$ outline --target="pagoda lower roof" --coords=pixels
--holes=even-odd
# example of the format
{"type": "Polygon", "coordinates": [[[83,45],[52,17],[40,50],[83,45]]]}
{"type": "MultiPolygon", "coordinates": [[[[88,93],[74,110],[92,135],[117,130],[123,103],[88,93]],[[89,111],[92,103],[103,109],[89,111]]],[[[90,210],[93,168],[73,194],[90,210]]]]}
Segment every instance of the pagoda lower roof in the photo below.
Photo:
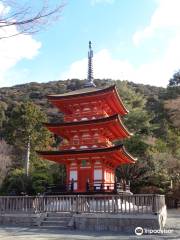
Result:
{"type": "Polygon", "coordinates": [[[80,149],[73,149],[58,151],[37,151],[38,155],[39,155],[44,159],[64,164],[66,164],[73,159],[80,160],[78,159],[86,158],[101,157],[106,158],[111,161],[114,165],[120,165],[124,163],[128,164],[129,163],[133,163],[137,160],[134,158],[127,152],[123,146],[123,144],[121,144],[116,146],[103,148],[80,149]]]}
{"type": "Polygon", "coordinates": [[[71,130],[79,132],[81,130],[85,130],[89,129],[90,130],[96,128],[103,129],[104,133],[104,135],[110,139],[108,140],[122,139],[128,137],[132,135],[127,129],[122,122],[120,117],[118,114],[111,116],[105,118],[88,120],[74,122],[54,123],[45,123],[44,125],[52,132],[58,135],[68,139],[71,137],[71,130]]]}
{"type": "Polygon", "coordinates": [[[70,113],[70,110],[68,106],[70,104],[77,104],[92,101],[99,101],[97,100],[108,102],[108,100],[114,114],[115,113],[119,113],[120,115],[124,115],[128,113],[128,111],[124,105],[118,93],[115,85],[112,85],[112,86],[104,88],[89,87],[69,92],[63,94],[49,95],[47,97],[52,103],[64,112],[70,113]],[[109,101],[108,99],[109,96],[109,101]]]}

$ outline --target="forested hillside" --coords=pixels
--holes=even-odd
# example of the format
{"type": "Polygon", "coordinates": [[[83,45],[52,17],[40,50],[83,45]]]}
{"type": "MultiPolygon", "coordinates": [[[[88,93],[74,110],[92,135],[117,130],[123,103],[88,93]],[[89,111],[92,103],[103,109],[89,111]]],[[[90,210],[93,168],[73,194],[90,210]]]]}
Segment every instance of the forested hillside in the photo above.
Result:
{"type": "MultiPolygon", "coordinates": [[[[40,160],[36,154],[36,149],[56,149],[63,139],[52,136],[42,125],[42,122],[51,121],[63,121],[63,114],[60,113],[47,102],[46,95],[54,93],[62,93],[82,88],[84,82],[77,79],[51,82],[47,83],[30,83],[7,88],[0,88],[0,175],[1,193],[6,194],[14,191],[18,194],[23,191],[29,194],[35,194],[39,192],[43,192],[47,184],[57,183],[59,182],[63,183],[65,175],[65,171],[63,167],[49,162],[40,160]],[[30,144],[30,172],[28,177],[24,173],[24,165],[26,161],[28,141],[30,144]]],[[[180,86],[174,83],[167,88],[161,88],[124,81],[103,80],[95,79],[96,86],[103,87],[116,84],[119,93],[130,113],[123,119],[124,123],[127,127],[134,135],[123,143],[132,155],[138,158],[137,163],[133,165],[121,166],[117,169],[117,176],[131,181],[131,188],[133,192],[150,192],[167,193],[178,192],[180,181],[180,86]]]]}

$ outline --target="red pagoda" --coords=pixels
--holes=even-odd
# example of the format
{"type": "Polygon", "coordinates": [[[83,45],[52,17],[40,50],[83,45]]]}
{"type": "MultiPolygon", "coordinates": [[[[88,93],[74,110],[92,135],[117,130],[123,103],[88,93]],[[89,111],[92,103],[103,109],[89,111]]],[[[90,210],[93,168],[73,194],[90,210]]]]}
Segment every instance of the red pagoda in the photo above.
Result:
{"type": "Polygon", "coordinates": [[[131,136],[127,129],[123,124],[121,118],[129,112],[125,107],[116,89],[115,85],[105,88],[97,88],[93,81],[92,62],[93,52],[91,48],[91,42],[89,42],[88,63],[88,77],[83,89],[78,90],[58,95],[49,95],[48,100],[62,112],[64,113],[64,123],[45,123],[46,127],[52,132],[57,135],[63,137],[63,141],[58,151],[39,151],[38,153],[42,158],[62,164],[66,165],[66,182],[68,189],[75,192],[100,191],[108,192],[114,190],[115,182],[115,170],[119,165],[124,164],[134,163],[136,159],[131,156],[125,149],[122,144],[116,145],[112,144],[114,140],[122,140],[131,136]]]}

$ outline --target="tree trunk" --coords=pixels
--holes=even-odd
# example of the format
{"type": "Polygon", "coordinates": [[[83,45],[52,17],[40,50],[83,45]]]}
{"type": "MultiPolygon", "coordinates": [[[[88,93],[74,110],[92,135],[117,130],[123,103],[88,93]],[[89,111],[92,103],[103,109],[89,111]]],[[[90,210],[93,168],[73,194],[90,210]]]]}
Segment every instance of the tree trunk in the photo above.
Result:
{"type": "Polygon", "coordinates": [[[26,176],[29,176],[29,172],[30,158],[30,136],[27,144],[26,158],[25,165],[25,172],[26,176]]]}

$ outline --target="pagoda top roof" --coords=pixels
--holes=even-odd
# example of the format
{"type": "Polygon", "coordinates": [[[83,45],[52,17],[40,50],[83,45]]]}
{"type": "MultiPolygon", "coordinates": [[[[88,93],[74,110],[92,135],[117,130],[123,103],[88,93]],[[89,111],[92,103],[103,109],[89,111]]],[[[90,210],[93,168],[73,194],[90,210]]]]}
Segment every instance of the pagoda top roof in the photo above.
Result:
{"type": "Polygon", "coordinates": [[[115,85],[111,85],[111,86],[104,88],[89,87],[61,94],[49,95],[47,97],[50,101],[64,112],[68,111],[69,106],[68,104],[84,103],[86,101],[101,99],[105,100],[105,101],[109,102],[111,108],[114,113],[118,113],[122,115],[126,114],[129,112],[128,111],[124,105],[118,93],[117,89],[115,85]],[[110,96],[110,99],[108,99],[108,96],[110,96]]]}
{"type": "MultiPolygon", "coordinates": [[[[48,95],[47,97],[50,99],[61,99],[68,98],[76,96],[86,95],[90,95],[100,91],[100,92],[106,90],[104,89],[108,89],[109,90],[109,86],[108,88],[103,88],[91,87],[87,87],[89,88],[84,88],[68,92],[61,94],[56,94],[48,95]]],[[[113,87],[111,86],[110,86],[111,89],[113,87]]]]}
{"type": "Polygon", "coordinates": [[[109,92],[116,89],[116,86],[115,85],[111,85],[111,86],[103,88],[92,87],[84,88],[73,91],[72,91],[65,93],[61,94],[57,94],[47,95],[48,99],[56,100],[57,99],[63,99],[75,97],[79,96],[92,95],[101,93],[105,92],[109,92]]]}

